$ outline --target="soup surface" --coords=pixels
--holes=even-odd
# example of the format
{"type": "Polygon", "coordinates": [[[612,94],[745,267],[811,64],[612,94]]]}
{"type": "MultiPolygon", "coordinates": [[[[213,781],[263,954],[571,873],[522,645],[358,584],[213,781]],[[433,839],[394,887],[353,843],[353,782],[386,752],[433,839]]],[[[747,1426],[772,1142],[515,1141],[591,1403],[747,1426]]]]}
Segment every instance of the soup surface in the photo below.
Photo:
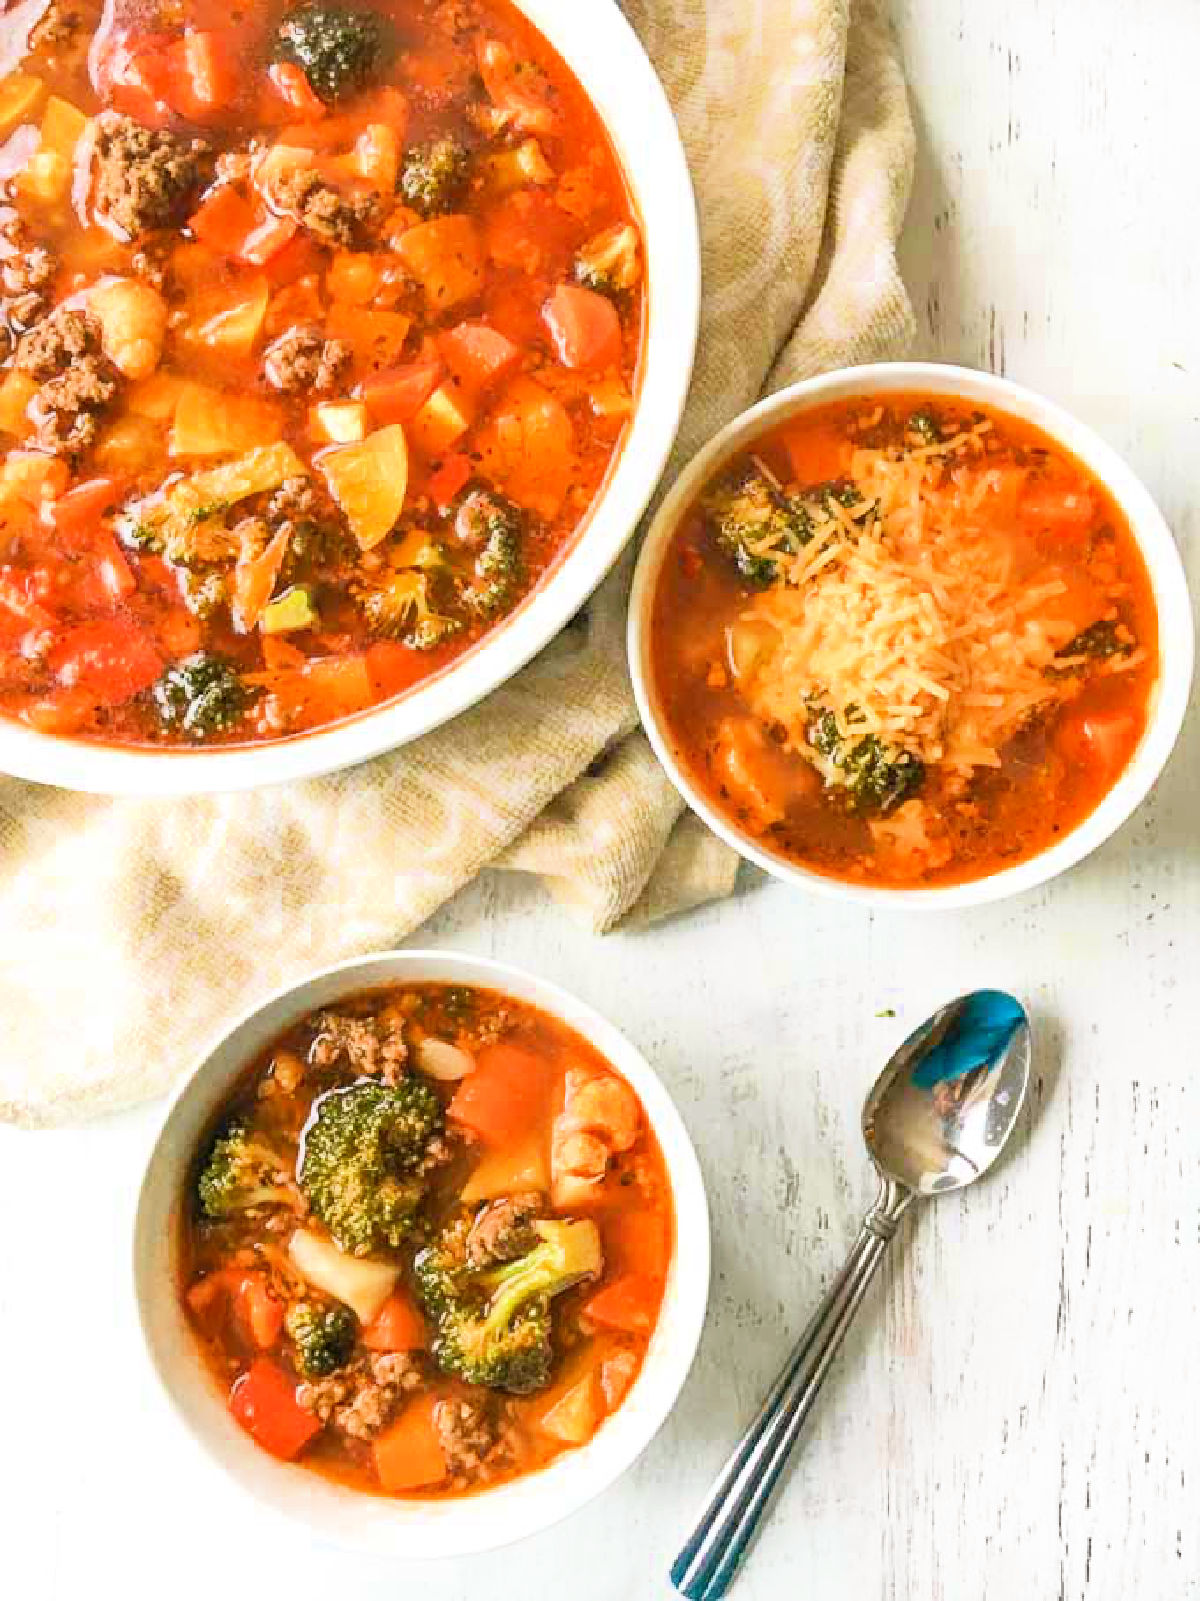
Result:
{"type": "Polygon", "coordinates": [[[182,1239],[182,1299],[204,1354],[237,1420],[264,1449],[369,1492],[424,1497],[464,1494],[534,1470],[588,1440],[634,1384],[655,1325],[673,1246],[673,1203],[663,1157],[634,1091],[588,1043],[555,1018],[493,991],[420,984],[364,995],[304,1019],[257,1061],[227,1105],[196,1163],[182,1239]]]}
{"type": "Polygon", "coordinates": [[[620,168],[598,115],[562,61],[507,0],[390,0],[346,5],[109,0],[26,0],[4,25],[0,75],[0,712],[47,732],[133,745],[256,742],[291,735],[369,708],[445,667],[513,610],[562,552],[598,495],[632,415],[643,320],[641,242],[620,168]]]}
{"type": "Polygon", "coordinates": [[[1042,851],[1092,811],[1126,766],[1144,730],[1158,667],[1156,610],[1145,565],[1123,517],[1100,483],[1042,433],[1012,418],[939,397],[905,396],[834,404],[773,430],[726,466],[680,523],[664,564],[653,606],[653,683],[673,749],[711,804],[769,849],[820,873],[871,884],[915,886],[982,878],[1042,851]]]}

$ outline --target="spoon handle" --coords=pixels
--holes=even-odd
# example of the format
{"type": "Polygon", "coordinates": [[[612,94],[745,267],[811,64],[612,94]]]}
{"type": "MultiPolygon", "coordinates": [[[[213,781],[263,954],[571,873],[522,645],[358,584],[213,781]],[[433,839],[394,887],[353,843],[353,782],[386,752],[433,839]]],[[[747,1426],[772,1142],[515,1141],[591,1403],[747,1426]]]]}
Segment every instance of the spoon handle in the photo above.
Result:
{"type": "Polygon", "coordinates": [[[798,1341],[752,1424],[722,1469],[691,1535],[671,1568],[671,1582],[688,1601],[719,1601],[729,1588],[817,1394],[912,1195],[886,1179],[845,1262],[798,1341]]]}

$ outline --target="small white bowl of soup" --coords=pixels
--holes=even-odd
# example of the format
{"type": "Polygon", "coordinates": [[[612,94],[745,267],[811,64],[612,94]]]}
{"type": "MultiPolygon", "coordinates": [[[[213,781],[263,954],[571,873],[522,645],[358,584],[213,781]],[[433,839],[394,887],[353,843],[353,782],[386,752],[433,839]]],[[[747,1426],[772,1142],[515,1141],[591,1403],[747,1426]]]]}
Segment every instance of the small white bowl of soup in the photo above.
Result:
{"type": "Polygon", "coordinates": [[[207,1052],[171,1103],[143,1179],[134,1232],[134,1285],[150,1360],[183,1426],[234,1480],[265,1504],[333,1542],[409,1560],[459,1556],[507,1544],[553,1524],[611,1485],[644,1450],[672,1408],[690,1367],[704,1321],[709,1283],[709,1227],[702,1177],[688,1134],[668,1094],[642,1056],[611,1024],[552,984],[486,958],[406,951],[351,960],[277,994],[243,1018],[207,1052]]]}
{"type": "Polygon", "coordinates": [[[1004,898],[1054,878],[1106,841],[1144,799],[1169,759],[1186,709],[1193,670],[1193,623],[1183,567],[1171,533],[1147,490],[1102,438],[1045,398],[986,373],[935,364],[893,363],[844,370],[798,384],[764,400],[731,423],[689,464],[660,508],[641,552],[630,603],[629,656],[641,715],[661,763],[696,813],[744,856],[780,879],[810,891],[877,906],[960,907],[1004,898]]]}

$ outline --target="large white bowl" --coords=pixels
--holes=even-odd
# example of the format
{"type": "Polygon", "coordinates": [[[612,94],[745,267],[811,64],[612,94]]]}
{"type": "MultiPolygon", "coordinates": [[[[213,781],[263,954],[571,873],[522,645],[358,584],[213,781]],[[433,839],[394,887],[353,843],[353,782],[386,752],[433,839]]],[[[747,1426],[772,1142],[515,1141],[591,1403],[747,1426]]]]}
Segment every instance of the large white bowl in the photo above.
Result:
{"type": "Polygon", "coordinates": [[[407,951],[355,959],[323,971],[279,993],[245,1016],[207,1052],[173,1098],[152,1151],[137,1205],[133,1246],[134,1290],[150,1360],[185,1429],[234,1480],[263,1502],[324,1538],[370,1552],[411,1560],[461,1556],[515,1542],[564,1518],[612,1484],[639,1456],[669,1414],[690,1368],[703,1325],[708,1296],[710,1249],[708,1214],[701,1173],[689,1136],[666,1090],[639,1052],[605,1019],[551,983],[485,958],[445,953],[407,951]],[[313,1010],[375,987],[429,981],[492,987],[546,1010],[579,1032],[613,1064],[636,1091],[661,1147],[672,1184],[676,1224],[675,1246],[660,1315],[640,1373],[624,1402],[586,1446],[565,1453],[543,1470],[468,1498],[426,1502],[382,1498],[340,1486],[301,1466],[277,1461],[256,1445],[233,1420],[180,1308],[176,1249],[185,1189],[195,1151],[231,1086],[262,1049],[313,1010]]]}
{"type": "Polygon", "coordinates": [[[607,125],[629,183],[642,227],[647,268],[648,301],[639,404],[614,469],[587,524],[555,568],[517,612],[439,677],[393,701],[325,729],[274,744],[215,750],[154,750],[123,748],[45,735],[12,720],[0,719],[0,772],[67,788],[104,793],[182,794],[236,790],[328,773],[401,746],[467,709],[511,677],[557,635],[592,594],[629,540],[661,474],[674,439],[691,375],[700,309],[700,249],[694,197],[684,152],[666,96],[632,29],[612,0],[583,5],[551,0],[516,0],[577,76],[607,125]]]}
{"type": "Polygon", "coordinates": [[[739,853],[782,881],[814,893],[878,908],[951,909],[1000,900],[1048,881],[1090,854],[1125,822],[1151,789],[1171,754],[1187,708],[1193,670],[1194,626],[1184,569],[1172,535],[1151,496],[1124,461],[1102,438],[1059,406],[1022,386],[980,371],[942,364],[894,362],[844,369],[788,387],[751,407],[715,436],[680,475],[658,511],[642,549],[633,584],[627,633],[631,670],[642,721],[662,765],[692,809],[739,853]],[[1036,425],[1080,460],[1105,486],[1125,515],[1147,566],[1158,613],[1160,673],[1145,733],[1126,770],[1094,811],[1059,842],[1030,859],[982,879],[951,885],[909,889],[856,885],[813,872],[765,848],[707,800],[677,756],[659,710],[650,656],[652,604],[669,542],[682,516],[721,465],[762,433],[813,408],[839,400],[914,392],[973,400],[1036,425]]]}

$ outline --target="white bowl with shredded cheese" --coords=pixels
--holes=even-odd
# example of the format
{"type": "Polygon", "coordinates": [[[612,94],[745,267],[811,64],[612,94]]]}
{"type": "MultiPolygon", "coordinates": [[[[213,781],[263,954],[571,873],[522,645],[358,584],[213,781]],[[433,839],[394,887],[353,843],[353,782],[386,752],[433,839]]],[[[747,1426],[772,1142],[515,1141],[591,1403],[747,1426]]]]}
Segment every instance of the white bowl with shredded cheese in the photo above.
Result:
{"type": "MultiPolygon", "coordinates": [[[[627,628],[631,671],[642,720],[661,764],[694,812],[743,856],[777,878],[814,893],[876,907],[952,909],[996,901],[1045,883],[1089,855],[1121,827],[1153,787],[1173,750],[1188,703],[1193,672],[1194,628],[1185,574],[1174,539],[1151,495],[1120,456],[1096,433],[1054,403],[1014,383],[980,371],[939,364],[904,362],[845,369],[796,384],[758,403],[727,426],[687,466],[660,507],[644,542],[634,580],[627,628]],[[781,425],[834,402],[883,400],[901,394],[984,406],[1041,430],[1101,483],[1123,514],[1145,564],[1157,612],[1159,665],[1144,732],[1128,763],[1093,811],[1047,849],[998,872],[962,882],[885,886],[844,880],[811,869],[773,849],[765,835],[749,832],[698,788],[675,744],[657,695],[652,664],[652,616],[659,579],[675,532],[698,497],[728,463],[781,425]]],[[[761,613],[798,603],[796,592],[769,590],[756,606],[761,613]]],[[[858,639],[866,626],[836,589],[822,600],[846,609],[847,627],[858,639]]],[[[831,550],[810,545],[797,560],[812,572],[825,565],[831,550]]],[[[986,744],[986,718],[980,717],[966,731],[982,749],[986,744]]],[[[768,685],[758,713],[774,716],[768,685]]],[[[881,704],[886,703],[888,684],[870,684],[881,704]]],[[[1040,669],[1033,660],[1022,665],[1027,677],[1040,669]]]]}

